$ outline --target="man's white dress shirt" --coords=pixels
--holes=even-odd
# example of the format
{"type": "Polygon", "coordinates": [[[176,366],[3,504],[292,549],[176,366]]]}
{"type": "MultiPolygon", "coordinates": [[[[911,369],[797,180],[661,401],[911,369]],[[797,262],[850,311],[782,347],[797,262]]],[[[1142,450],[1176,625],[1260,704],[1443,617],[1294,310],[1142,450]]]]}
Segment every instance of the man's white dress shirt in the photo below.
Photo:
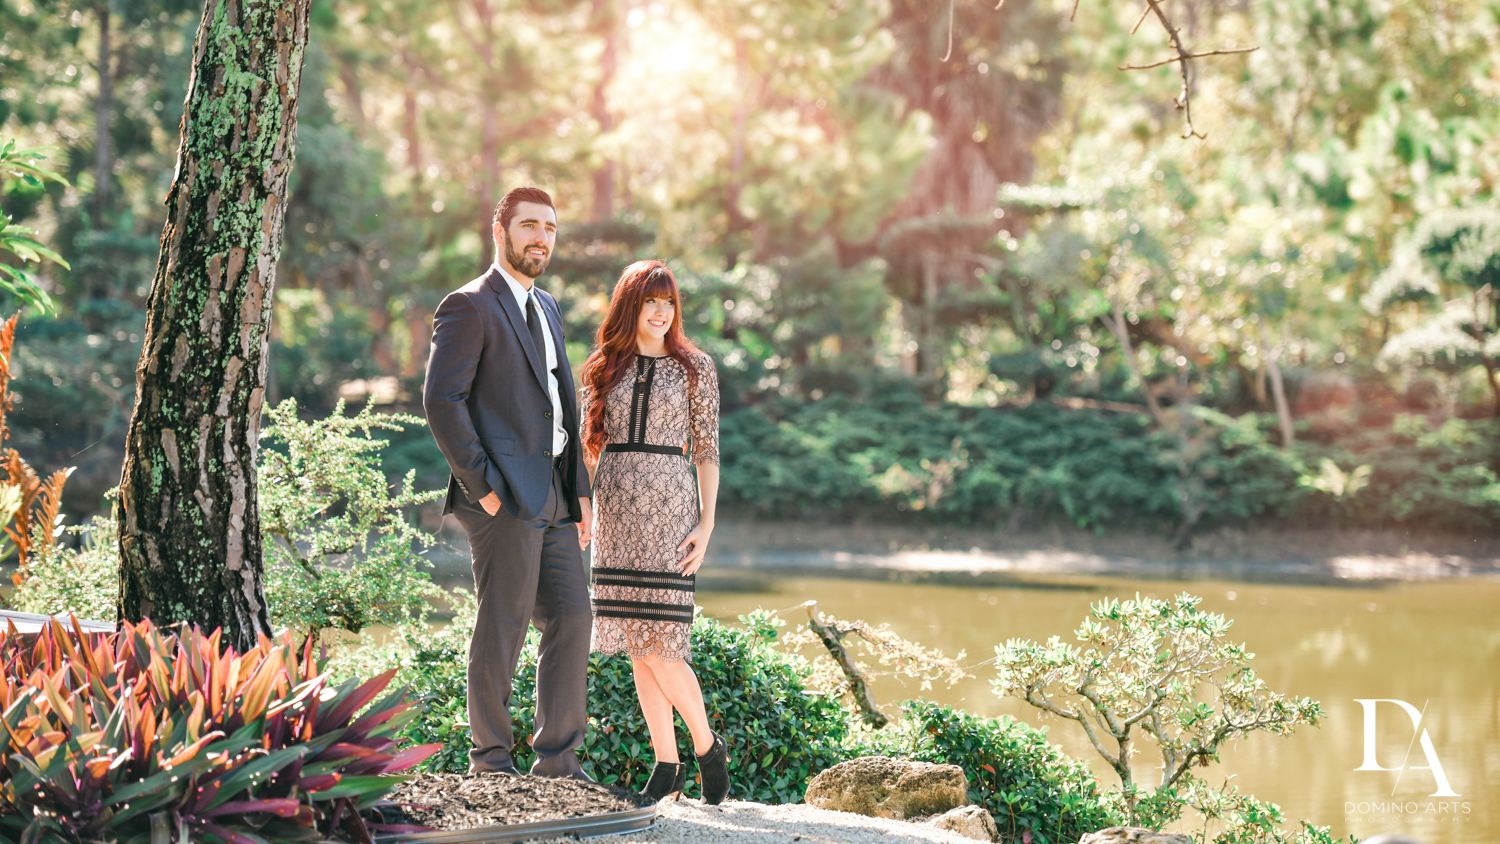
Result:
{"type": "MultiPolygon", "coordinates": [[[[563,425],[563,415],[558,382],[555,371],[558,365],[558,352],[540,300],[536,304],[536,312],[543,320],[542,331],[544,350],[538,350],[543,354],[547,380],[547,387],[552,406],[553,436],[552,455],[561,455],[569,439],[563,425]]],[[[506,281],[524,318],[531,318],[527,299],[533,294],[518,282],[496,262],[494,267],[506,281]]]]}

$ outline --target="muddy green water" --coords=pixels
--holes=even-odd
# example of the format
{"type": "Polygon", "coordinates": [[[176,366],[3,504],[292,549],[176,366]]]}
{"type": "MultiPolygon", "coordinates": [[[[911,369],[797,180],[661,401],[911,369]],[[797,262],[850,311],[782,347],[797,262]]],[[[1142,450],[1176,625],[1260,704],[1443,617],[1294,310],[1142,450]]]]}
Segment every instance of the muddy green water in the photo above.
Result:
{"type": "MultiPolygon", "coordinates": [[[[806,618],[797,606],[810,599],[833,616],[889,623],[896,633],[952,655],[966,651],[965,665],[991,659],[995,645],[1010,638],[1071,637],[1092,602],[1104,597],[1169,596],[1185,590],[1204,597],[1203,607],[1234,619],[1232,633],[1255,653],[1254,667],[1272,690],[1321,700],[1328,716],[1319,728],[1303,728],[1290,737],[1256,736],[1225,748],[1219,764],[1201,771],[1215,785],[1229,775],[1242,790],[1279,804],[1290,819],[1307,818],[1340,834],[1405,833],[1423,844],[1500,844],[1500,580],[1367,586],[1292,586],[1200,581],[1182,583],[1107,579],[1042,579],[1022,585],[966,587],[789,577],[738,584],[737,591],[714,591],[710,578],[701,583],[698,602],[709,615],[729,621],[754,608],[778,609],[790,622],[806,618]],[[1404,700],[1422,714],[1417,729],[1398,703],[1376,703],[1375,760],[1390,771],[1360,771],[1367,750],[1362,699],[1404,700]],[[1439,789],[1420,740],[1424,732],[1454,796],[1433,796],[1439,789]]],[[[972,680],[926,692],[891,678],[877,680],[873,691],[881,704],[921,695],[989,716],[1008,715],[1049,730],[1049,737],[1076,758],[1089,760],[1104,785],[1117,782],[1074,723],[1040,716],[1020,701],[998,698],[989,690],[994,671],[979,665],[972,680]]],[[[1136,776],[1151,763],[1143,755],[1136,776]]]]}

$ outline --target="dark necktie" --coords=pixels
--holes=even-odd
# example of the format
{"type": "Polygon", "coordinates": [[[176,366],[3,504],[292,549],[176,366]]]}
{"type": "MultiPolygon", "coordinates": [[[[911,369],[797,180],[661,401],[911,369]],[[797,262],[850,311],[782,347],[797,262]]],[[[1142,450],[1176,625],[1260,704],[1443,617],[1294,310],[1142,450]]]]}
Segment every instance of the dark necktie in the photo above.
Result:
{"type": "Polygon", "coordinates": [[[543,337],[542,318],[537,305],[534,294],[528,294],[527,301],[527,318],[529,330],[534,347],[545,369],[547,364],[545,352],[546,348],[543,337]]]}

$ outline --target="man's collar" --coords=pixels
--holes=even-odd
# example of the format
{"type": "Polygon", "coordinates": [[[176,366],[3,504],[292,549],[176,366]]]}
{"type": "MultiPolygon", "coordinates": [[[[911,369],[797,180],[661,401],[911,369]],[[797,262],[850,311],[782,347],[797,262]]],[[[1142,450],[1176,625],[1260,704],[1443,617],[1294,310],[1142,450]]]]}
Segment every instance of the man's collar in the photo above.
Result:
{"type": "Polygon", "coordinates": [[[518,295],[523,298],[530,294],[530,289],[520,283],[513,277],[496,261],[492,263],[492,267],[495,271],[499,272],[502,278],[509,284],[513,291],[519,291],[518,295]]]}

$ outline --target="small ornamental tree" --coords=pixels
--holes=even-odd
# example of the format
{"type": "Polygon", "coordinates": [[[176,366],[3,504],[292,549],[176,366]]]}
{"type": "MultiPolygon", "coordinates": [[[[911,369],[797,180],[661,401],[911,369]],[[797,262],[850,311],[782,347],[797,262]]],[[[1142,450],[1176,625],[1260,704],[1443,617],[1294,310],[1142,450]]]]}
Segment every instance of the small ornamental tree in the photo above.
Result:
{"type": "Polygon", "coordinates": [[[1079,723],[1095,749],[1117,773],[1127,814],[1134,824],[1144,815],[1159,816],[1160,809],[1138,812],[1142,798],[1171,795],[1175,785],[1188,786],[1192,767],[1215,761],[1226,740],[1260,730],[1286,735],[1298,724],[1317,724],[1324,713],[1319,702],[1306,698],[1292,698],[1270,691],[1249,666],[1253,654],[1226,638],[1232,622],[1217,614],[1201,611],[1199,598],[1184,593],[1172,601],[1149,598],[1121,601],[1110,599],[1091,606],[1091,613],[1076,632],[1081,648],[1054,637],[1044,644],[1014,639],[996,648],[999,676],[992,684],[998,694],[1018,697],[1041,711],[1079,723]],[[1149,795],[1141,789],[1134,772],[1135,741],[1143,736],[1157,743],[1162,774],[1149,795]]]}

